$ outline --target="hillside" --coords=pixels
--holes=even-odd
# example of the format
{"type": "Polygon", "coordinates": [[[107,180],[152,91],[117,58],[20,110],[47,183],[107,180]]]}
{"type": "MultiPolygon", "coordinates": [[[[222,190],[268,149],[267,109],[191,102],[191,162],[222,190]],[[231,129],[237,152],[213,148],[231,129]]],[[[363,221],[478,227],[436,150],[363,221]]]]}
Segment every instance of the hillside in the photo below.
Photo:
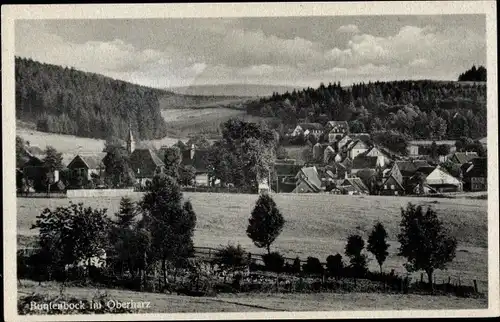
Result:
{"type": "Polygon", "coordinates": [[[283,93],[287,91],[293,91],[295,88],[291,86],[281,85],[246,84],[218,84],[214,85],[194,85],[190,86],[169,88],[168,90],[179,94],[192,95],[215,96],[226,96],[249,97],[261,97],[270,96],[275,92],[283,93]]]}
{"type": "Polygon", "coordinates": [[[111,136],[125,137],[130,124],[140,138],[145,139],[159,138],[165,136],[166,128],[165,123],[161,115],[158,98],[166,93],[162,90],[154,89],[117,80],[97,74],[89,73],[54,65],[40,63],[32,60],[16,57],[15,62],[16,94],[16,118],[21,121],[35,123],[38,131],[75,135],[80,137],[103,138],[111,136]]]}
{"type": "Polygon", "coordinates": [[[484,82],[460,82],[420,80],[416,81],[404,81],[382,82],[353,84],[349,87],[342,87],[340,83],[322,85],[316,89],[310,88],[278,94],[252,101],[246,105],[247,112],[252,115],[267,117],[277,117],[284,123],[292,126],[301,122],[316,122],[324,124],[329,120],[348,120],[352,132],[385,132],[389,130],[397,132],[409,139],[432,139],[469,137],[476,139],[487,135],[486,125],[487,121],[486,94],[486,86],[484,82]]]}

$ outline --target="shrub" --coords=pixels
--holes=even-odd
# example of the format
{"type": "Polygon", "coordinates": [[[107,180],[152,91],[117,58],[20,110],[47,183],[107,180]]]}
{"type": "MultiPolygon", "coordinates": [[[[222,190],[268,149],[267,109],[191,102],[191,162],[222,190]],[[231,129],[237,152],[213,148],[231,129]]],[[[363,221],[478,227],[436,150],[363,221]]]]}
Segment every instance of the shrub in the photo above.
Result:
{"type": "Polygon", "coordinates": [[[337,253],[335,256],[331,255],[328,256],[326,260],[326,265],[329,275],[337,278],[341,276],[342,276],[343,272],[344,266],[341,255],[337,253]]]}
{"type": "Polygon", "coordinates": [[[362,237],[358,235],[351,235],[348,237],[348,241],[346,245],[345,250],[346,255],[350,258],[350,267],[352,271],[356,277],[360,277],[364,276],[367,271],[366,255],[361,253],[364,248],[364,241],[362,237]]]}
{"type": "Polygon", "coordinates": [[[263,255],[262,257],[264,262],[264,264],[267,270],[278,273],[282,272],[284,263],[284,259],[282,255],[277,252],[271,252],[271,253],[263,255]]]}
{"type": "Polygon", "coordinates": [[[219,265],[225,269],[234,270],[240,269],[248,264],[248,257],[246,253],[239,243],[238,246],[230,245],[224,247],[218,251],[215,255],[214,262],[219,265]]]}
{"type": "Polygon", "coordinates": [[[308,274],[322,274],[324,269],[319,259],[315,257],[308,257],[306,262],[303,266],[303,271],[308,274]]]}

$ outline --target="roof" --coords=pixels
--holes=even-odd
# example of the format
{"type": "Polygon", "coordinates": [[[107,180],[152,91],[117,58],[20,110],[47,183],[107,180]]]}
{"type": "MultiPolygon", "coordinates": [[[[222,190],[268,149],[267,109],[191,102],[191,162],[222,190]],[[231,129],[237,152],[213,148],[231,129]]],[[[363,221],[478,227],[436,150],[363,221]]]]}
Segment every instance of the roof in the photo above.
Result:
{"type": "Polygon", "coordinates": [[[358,191],[361,192],[368,193],[369,191],[365,184],[364,184],[360,178],[354,177],[352,178],[347,178],[342,181],[341,186],[349,186],[349,185],[353,187],[358,191]]]}
{"type": "Polygon", "coordinates": [[[376,168],[377,161],[378,157],[374,156],[375,157],[365,156],[356,156],[353,160],[352,164],[352,168],[355,169],[362,169],[367,168],[372,169],[376,168]]]}
{"type": "Polygon", "coordinates": [[[360,140],[366,143],[367,141],[368,143],[371,139],[371,137],[369,133],[351,133],[349,134],[351,138],[351,139],[356,140],[360,140]]]}
{"type": "Polygon", "coordinates": [[[319,123],[301,123],[297,125],[299,126],[304,130],[323,130],[323,126],[319,123]]]}
{"type": "Polygon", "coordinates": [[[417,172],[415,171],[419,168],[430,166],[425,160],[413,160],[411,161],[396,161],[395,163],[398,167],[400,171],[403,176],[407,177],[411,176],[417,172]]]}
{"type": "Polygon", "coordinates": [[[370,178],[377,175],[377,171],[373,169],[366,169],[356,172],[356,176],[360,178],[363,182],[367,182],[370,178]]]}
{"type": "Polygon", "coordinates": [[[487,177],[487,158],[474,158],[463,164],[461,167],[462,172],[464,177],[487,177]]]}
{"type": "Polygon", "coordinates": [[[84,162],[88,169],[98,169],[103,167],[103,160],[105,157],[107,153],[99,152],[95,152],[97,153],[80,153],[75,156],[67,165],[71,165],[76,158],[79,158],[84,162]]]}
{"type": "Polygon", "coordinates": [[[478,157],[478,154],[475,152],[455,152],[454,155],[457,160],[459,164],[463,164],[473,159],[478,157]]]}
{"type": "Polygon", "coordinates": [[[327,126],[331,128],[330,133],[343,133],[349,130],[349,126],[347,121],[328,121],[326,125],[327,126]]]}
{"type": "Polygon", "coordinates": [[[415,173],[419,172],[425,174],[425,175],[429,175],[431,173],[435,170],[435,167],[429,166],[424,166],[416,169],[415,173]]]}
{"type": "Polygon", "coordinates": [[[453,146],[456,144],[456,140],[434,140],[436,141],[430,140],[412,140],[408,141],[408,144],[411,145],[425,146],[432,145],[433,142],[436,142],[437,145],[448,145],[453,146]]]}
{"type": "Polygon", "coordinates": [[[297,175],[298,177],[301,172],[305,176],[304,181],[314,189],[316,190],[320,190],[321,188],[321,180],[317,171],[316,167],[312,166],[314,167],[303,167],[297,175]]]}
{"type": "Polygon", "coordinates": [[[195,149],[193,157],[191,160],[191,151],[193,151],[189,149],[182,151],[182,159],[181,164],[186,166],[187,165],[193,166],[196,170],[197,173],[207,173],[209,166],[209,150],[205,149],[195,149]]]}
{"type": "Polygon", "coordinates": [[[480,143],[484,145],[487,144],[487,137],[483,137],[485,138],[482,138],[478,140],[480,143]]]}
{"type": "Polygon", "coordinates": [[[147,177],[148,176],[153,176],[155,173],[157,167],[164,166],[164,162],[159,158],[153,150],[149,149],[135,149],[130,157],[130,161],[131,167],[136,175],[138,169],[140,170],[139,175],[147,177]]]}

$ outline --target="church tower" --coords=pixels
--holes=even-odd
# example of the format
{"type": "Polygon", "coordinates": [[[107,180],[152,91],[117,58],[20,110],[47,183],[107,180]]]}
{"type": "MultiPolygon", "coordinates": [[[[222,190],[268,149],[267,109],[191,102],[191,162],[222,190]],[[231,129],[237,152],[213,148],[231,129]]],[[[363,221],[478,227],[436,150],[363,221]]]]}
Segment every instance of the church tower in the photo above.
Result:
{"type": "Polygon", "coordinates": [[[133,136],[132,131],[130,124],[129,125],[129,131],[127,139],[127,150],[129,154],[132,154],[134,152],[135,148],[135,141],[133,136]]]}

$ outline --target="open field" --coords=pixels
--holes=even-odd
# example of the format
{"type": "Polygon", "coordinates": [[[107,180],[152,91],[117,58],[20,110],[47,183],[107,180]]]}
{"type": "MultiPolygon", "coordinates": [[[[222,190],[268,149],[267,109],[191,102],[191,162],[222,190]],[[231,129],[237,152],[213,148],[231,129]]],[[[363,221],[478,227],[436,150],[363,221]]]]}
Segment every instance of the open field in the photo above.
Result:
{"type": "Polygon", "coordinates": [[[165,95],[159,99],[160,110],[169,109],[179,109],[186,108],[188,109],[199,108],[199,109],[212,107],[215,108],[220,107],[224,107],[230,105],[236,106],[241,104],[254,98],[250,97],[222,96],[211,96],[189,95],[184,95],[175,94],[171,95],[165,95]]]}
{"type": "MultiPolygon", "coordinates": [[[[346,240],[349,234],[358,233],[366,240],[372,227],[378,221],[382,222],[388,231],[390,247],[389,256],[384,266],[385,271],[392,269],[400,273],[405,273],[404,258],[397,256],[400,208],[409,202],[425,205],[432,205],[449,228],[452,235],[456,237],[458,242],[457,254],[447,271],[437,271],[436,275],[437,281],[441,282],[449,277],[456,282],[459,275],[463,284],[471,284],[473,279],[477,279],[480,291],[484,292],[487,288],[487,200],[401,197],[371,196],[357,196],[306,194],[276,194],[274,199],[284,215],[286,222],[282,233],[271,247],[288,257],[299,256],[302,260],[312,255],[325,262],[327,256],[338,252],[343,254],[346,240]]],[[[197,215],[197,223],[194,238],[196,246],[218,247],[231,243],[239,243],[249,251],[255,254],[264,252],[254,246],[245,232],[249,217],[258,195],[210,193],[185,193],[183,195],[191,200],[197,215]]],[[[53,208],[68,204],[70,199],[17,198],[17,226],[20,243],[25,244],[27,238],[38,233],[30,228],[36,217],[45,207],[53,208]]],[[[108,213],[112,214],[118,211],[120,198],[103,198],[97,199],[71,199],[72,202],[81,202],[91,207],[108,208],[108,213]]],[[[378,270],[378,264],[369,253],[369,266],[371,270],[378,270]]],[[[143,194],[135,193],[131,198],[138,201],[143,194]]],[[[413,277],[419,278],[418,272],[413,277]]]]}
{"type": "MultiPolygon", "coordinates": [[[[49,145],[54,147],[58,151],[66,155],[72,159],[78,152],[102,152],[104,146],[105,140],[99,139],[87,138],[70,135],[50,133],[22,128],[16,128],[16,135],[30,142],[30,146],[36,146],[43,150],[49,145]]],[[[175,144],[179,139],[185,142],[189,139],[185,137],[166,137],[161,139],[149,140],[145,140],[140,143],[159,148],[163,145],[169,146],[175,144]]]]}
{"type": "Polygon", "coordinates": [[[193,108],[165,109],[161,111],[162,115],[167,125],[167,130],[170,137],[186,137],[198,134],[205,134],[206,136],[213,137],[218,136],[217,130],[219,129],[220,124],[231,118],[239,118],[248,121],[257,121],[264,118],[248,115],[245,110],[222,107],[209,107],[207,108],[193,108]]]}
{"type": "MultiPolygon", "coordinates": [[[[66,295],[90,300],[97,292],[101,293],[106,292],[109,298],[118,301],[145,301],[150,302],[150,308],[136,311],[135,313],[146,313],[229,312],[294,311],[380,310],[395,310],[418,309],[426,310],[449,309],[486,309],[488,305],[487,299],[464,298],[443,296],[425,296],[408,294],[348,293],[343,294],[333,293],[298,294],[269,293],[253,294],[221,294],[216,297],[193,297],[156,293],[137,292],[125,290],[72,287],[67,287],[64,291],[66,295]]],[[[55,282],[45,282],[41,285],[35,282],[23,280],[22,285],[18,287],[18,298],[28,295],[35,291],[45,295],[55,296],[59,295],[59,284],[55,282]]]]}

